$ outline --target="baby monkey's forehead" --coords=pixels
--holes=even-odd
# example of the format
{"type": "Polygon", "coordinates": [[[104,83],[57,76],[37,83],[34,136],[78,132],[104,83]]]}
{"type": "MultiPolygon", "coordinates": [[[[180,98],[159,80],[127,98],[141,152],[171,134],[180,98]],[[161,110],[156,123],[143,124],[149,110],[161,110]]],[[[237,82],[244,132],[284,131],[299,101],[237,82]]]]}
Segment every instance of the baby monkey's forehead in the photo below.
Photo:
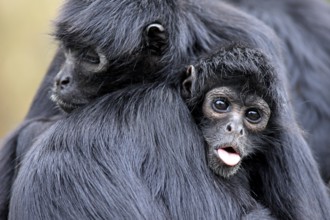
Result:
{"type": "Polygon", "coordinates": [[[211,89],[207,94],[207,95],[212,97],[213,96],[218,96],[220,95],[224,96],[228,98],[237,98],[238,96],[237,91],[234,87],[226,86],[219,86],[211,89]]]}
{"type": "Polygon", "coordinates": [[[261,99],[262,99],[262,94],[257,94],[259,93],[255,90],[243,90],[241,86],[216,86],[218,87],[214,87],[207,92],[206,96],[211,98],[215,98],[220,96],[226,98],[230,100],[243,100],[245,104],[246,103],[250,103],[257,102],[261,99]]]}

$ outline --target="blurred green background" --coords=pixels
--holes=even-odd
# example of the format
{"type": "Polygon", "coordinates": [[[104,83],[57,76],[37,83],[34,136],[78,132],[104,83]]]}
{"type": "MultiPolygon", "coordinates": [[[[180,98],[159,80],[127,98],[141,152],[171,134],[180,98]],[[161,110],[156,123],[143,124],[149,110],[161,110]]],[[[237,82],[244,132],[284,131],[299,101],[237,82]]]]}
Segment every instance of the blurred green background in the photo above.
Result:
{"type": "Polygon", "coordinates": [[[46,71],[55,52],[56,47],[56,43],[50,35],[53,30],[53,22],[59,10],[62,0],[0,0],[0,139],[14,129],[23,119],[31,103],[33,97],[46,71]]]}

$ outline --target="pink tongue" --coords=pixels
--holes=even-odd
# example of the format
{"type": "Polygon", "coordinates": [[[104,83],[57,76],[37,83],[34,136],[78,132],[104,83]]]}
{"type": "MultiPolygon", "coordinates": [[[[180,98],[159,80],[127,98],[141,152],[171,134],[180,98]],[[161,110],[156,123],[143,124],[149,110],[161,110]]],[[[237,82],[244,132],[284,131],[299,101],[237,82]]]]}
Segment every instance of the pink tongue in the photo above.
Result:
{"type": "Polygon", "coordinates": [[[234,166],[238,164],[240,162],[241,158],[239,155],[240,154],[234,153],[230,153],[226,151],[225,150],[220,148],[220,149],[217,150],[218,155],[221,160],[227,165],[230,166],[234,166]]]}

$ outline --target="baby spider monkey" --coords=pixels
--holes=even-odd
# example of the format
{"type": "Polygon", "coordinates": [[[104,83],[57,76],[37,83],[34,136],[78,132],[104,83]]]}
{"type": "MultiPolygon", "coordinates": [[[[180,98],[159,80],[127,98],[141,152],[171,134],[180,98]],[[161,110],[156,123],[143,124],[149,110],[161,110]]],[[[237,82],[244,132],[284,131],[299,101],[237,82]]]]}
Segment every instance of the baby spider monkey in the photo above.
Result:
{"type": "Polygon", "coordinates": [[[217,174],[226,178],[235,174],[241,166],[243,159],[258,150],[263,144],[263,139],[271,114],[271,107],[270,99],[266,97],[267,86],[262,83],[263,79],[258,79],[255,73],[261,71],[257,66],[263,56],[259,51],[251,49],[239,47],[221,51],[212,57],[202,61],[195,66],[191,65],[188,67],[186,77],[183,81],[183,96],[188,100],[188,105],[192,110],[195,118],[201,130],[207,144],[208,162],[211,169],[217,174]]]}

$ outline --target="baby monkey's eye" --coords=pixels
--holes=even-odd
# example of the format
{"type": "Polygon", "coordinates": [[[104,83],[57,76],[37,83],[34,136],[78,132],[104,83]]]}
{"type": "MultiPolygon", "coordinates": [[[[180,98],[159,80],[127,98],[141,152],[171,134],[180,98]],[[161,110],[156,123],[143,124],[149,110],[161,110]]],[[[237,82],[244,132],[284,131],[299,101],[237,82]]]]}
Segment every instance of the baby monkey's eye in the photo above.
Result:
{"type": "Polygon", "coordinates": [[[221,113],[226,112],[229,110],[230,103],[229,102],[226,98],[220,97],[215,99],[214,99],[212,103],[212,107],[214,111],[221,113]]]}
{"type": "Polygon", "coordinates": [[[100,58],[97,52],[91,49],[89,50],[83,54],[82,58],[84,62],[88,62],[88,63],[96,65],[100,63],[100,58]]]}
{"type": "Polygon", "coordinates": [[[261,114],[260,114],[258,109],[254,108],[250,108],[252,109],[249,109],[246,111],[245,116],[249,122],[253,123],[257,123],[260,122],[261,118],[261,114]]]}

